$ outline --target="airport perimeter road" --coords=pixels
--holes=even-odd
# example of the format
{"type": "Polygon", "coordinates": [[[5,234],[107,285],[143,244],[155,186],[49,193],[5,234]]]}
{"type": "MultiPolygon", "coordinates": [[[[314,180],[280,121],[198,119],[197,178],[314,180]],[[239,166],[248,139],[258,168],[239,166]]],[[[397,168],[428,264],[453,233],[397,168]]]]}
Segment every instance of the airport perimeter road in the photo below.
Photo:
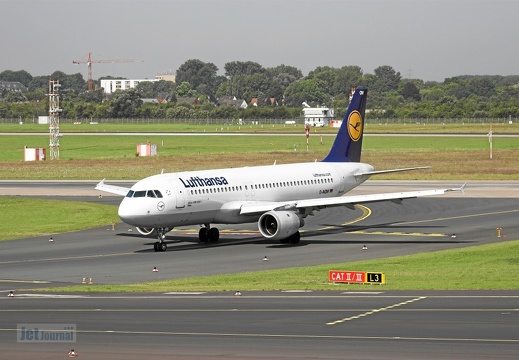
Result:
{"type": "MultiPolygon", "coordinates": [[[[121,197],[119,196],[95,190],[95,186],[101,179],[98,181],[79,180],[77,181],[57,181],[49,180],[45,181],[21,180],[0,180],[0,196],[55,196],[59,197],[64,196],[87,196],[98,197],[99,195],[116,199],[113,202],[119,204],[121,197]]],[[[398,181],[376,180],[369,180],[350,192],[351,195],[376,193],[385,192],[408,191],[427,189],[446,188],[460,187],[465,182],[461,181],[398,181]]],[[[465,193],[451,193],[445,196],[451,197],[456,196],[462,197],[519,198],[519,181],[471,181],[467,183],[465,193]]],[[[136,181],[106,181],[112,185],[117,185],[127,187],[131,187],[136,181]]]]}
{"type": "Polygon", "coordinates": [[[13,298],[0,298],[0,343],[3,359],[48,359],[65,358],[68,351],[73,347],[82,359],[267,359],[516,359],[519,352],[519,292],[384,292],[382,286],[379,292],[262,293],[244,293],[240,296],[222,293],[208,294],[160,294],[130,295],[118,294],[98,296],[50,295],[19,294],[13,298]],[[24,342],[18,329],[25,324],[39,324],[40,328],[48,324],[73,324],[77,330],[73,343],[24,342]]]}

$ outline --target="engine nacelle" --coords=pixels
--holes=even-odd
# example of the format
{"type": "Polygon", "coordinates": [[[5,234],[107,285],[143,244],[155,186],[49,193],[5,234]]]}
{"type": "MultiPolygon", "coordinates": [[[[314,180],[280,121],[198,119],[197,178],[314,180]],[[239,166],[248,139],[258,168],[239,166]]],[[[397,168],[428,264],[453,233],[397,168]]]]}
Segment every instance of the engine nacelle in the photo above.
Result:
{"type": "Polygon", "coordinates": [[[148,237],[154,237],[158,234],[156,228],[152,228],[136,227],[137,231],[141,234],[148,237]]]}
{"type": "Polygon", "coordinates": [[[294,211],[269,211],[261,216],[258,222],[258,227],[261,234],[266,238],[273,239],[285,239],[296,233],[300,227],[304,226],[304,222],[294,211]]]}

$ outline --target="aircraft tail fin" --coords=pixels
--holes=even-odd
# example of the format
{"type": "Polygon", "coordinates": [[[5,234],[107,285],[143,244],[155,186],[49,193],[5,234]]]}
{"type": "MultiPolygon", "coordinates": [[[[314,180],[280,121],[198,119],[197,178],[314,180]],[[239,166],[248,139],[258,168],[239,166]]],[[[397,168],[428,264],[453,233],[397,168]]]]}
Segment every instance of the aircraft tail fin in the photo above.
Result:
{"type": "Polygon", "coordinates": [[[367,97],[367,88],[357,88],[354,93],[350,103],[329,154],[322,160],[325,162],[360,162],[363,136],[365,113],[367,97]]]}

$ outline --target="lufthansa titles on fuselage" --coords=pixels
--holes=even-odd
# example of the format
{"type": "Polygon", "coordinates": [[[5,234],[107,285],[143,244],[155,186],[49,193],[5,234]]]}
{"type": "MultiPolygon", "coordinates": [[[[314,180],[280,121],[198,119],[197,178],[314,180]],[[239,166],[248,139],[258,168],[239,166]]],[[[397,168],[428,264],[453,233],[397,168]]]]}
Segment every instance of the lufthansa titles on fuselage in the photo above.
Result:
{"type": "Polygon", "coordinates": [[[314,173],[313,176],[316,177],[330,177],[331,175],[331,173],[314,173]]]}
{"type": "Polygon", "coordinates": [[[195,177],[193,176],[188,179],[184,179],[180,178],[179,179],[186,188],[191,188],[208,186],[227,185],[228,185],[228,180],[224,177],[218,177],[202,178],[197,176],[195,177]]]}

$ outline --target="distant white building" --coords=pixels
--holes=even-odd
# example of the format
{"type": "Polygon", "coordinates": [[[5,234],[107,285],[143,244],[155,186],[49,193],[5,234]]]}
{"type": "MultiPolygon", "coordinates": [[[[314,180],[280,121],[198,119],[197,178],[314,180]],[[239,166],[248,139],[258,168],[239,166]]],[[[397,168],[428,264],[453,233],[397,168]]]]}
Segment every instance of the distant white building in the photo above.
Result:
{"type": "Polygon", "coordinates": [[[104,90],[104,93],[110,94],[118,90],[126,90],[134,88],[141,82],[154,82],[161,81],[158,79],[142,79],[138,80],[118,79],[100,79],[101,86],[104,90]]]}
{"type": "Polygon", "coordinates": [[[334,119],[334,109],[326,107],[320,107],[316,108],[308,107],[304,107],[303,110],[305,122],[305,126],[307,124],[311,126],[320,127],[328,126],[330,123],[330,121],[334,119]]]}
{"type": "Polygon", "coordinates": [[[28,88],[24,86],[24,85],[17,81],[0,81],[0,90],[14,91],[18,91],[23,92],[28,90],[28,88]]]}

